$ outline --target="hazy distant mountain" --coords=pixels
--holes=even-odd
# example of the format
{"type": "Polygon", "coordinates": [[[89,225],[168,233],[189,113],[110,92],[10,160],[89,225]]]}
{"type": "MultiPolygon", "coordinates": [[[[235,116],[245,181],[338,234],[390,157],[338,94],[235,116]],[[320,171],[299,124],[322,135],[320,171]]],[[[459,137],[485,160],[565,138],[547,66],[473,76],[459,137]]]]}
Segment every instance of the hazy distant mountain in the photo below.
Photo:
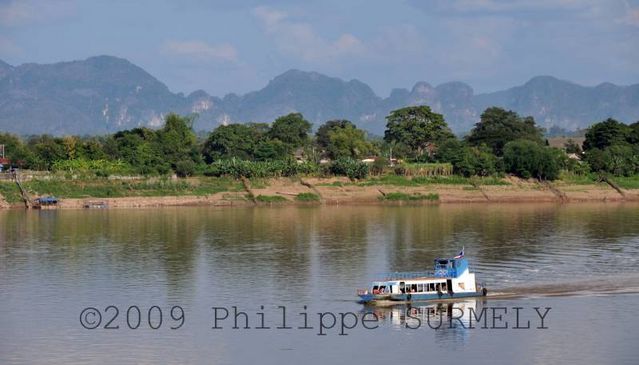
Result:
{"type": "Polygon", "coordinates": [[[10,65],[0,60],[0,79],[4,78],[7,75],[13,71],[13,67],[10,65]]]}
{"type": "Polygon", "coordinates": [[[532,115],[539,124],[548,128],[554,125],[569,130],[573,130],[586,127],[594,122],[610,117],[614,117],[627,123],[639,120],[639,84],[628,86],[619,86],[609,83],[604,83],[594,87],[585,87],[571,82],[560,80],[550,76],[539,76],[533,78],[524,85],[493,93],[477,95],[474,99],[474,105],[477,110],[483,110],[487,107],[493,105],[503,106],[525,115],[532,115]]]}
{"type": "MultiPolygon", "coordinates": [[[[218,108],[201,112],[197,124],[199,128],[211,129],[222,122],[241,121],[264,122],[270,122],[279,116],[294,112],[302,112],[306,118],[314,122],[321,122],[331,119],[342,118],[361,122],[361,126],[366,124],[367,114],[376,111],[382,100],[372,90],[369,86],[357,80],[352,80],[347,82],[337,78],[333,78],[313,72],[305,72],[297,70],[289,70],[270,81],[267,86],[260,90],[248,93],[242,96],[232,94],[225,96],[222,100],[210,98],[211,104],[217,104],[218,108]]],[[[206,96],[202,93],[202,100],[206,100],[206,96]]]]}
{"type": "Polygon", "coordinates": [[[11,69],[0,81],[0,129],[24,134],[39,133],[63,134],[67,133],[90,134],[104,133],[140,125],[159,125],[161,121],[161,114],[166,111],[181,107],[184,98],[170,92],[165,85],[140,68],[123,59],[106,56],[90,58],[86,60],[43,65],[33,64],[25,64],[11,69]]]}
{"type": "Polygon", "coordinates": [[[461,82],[450,82],[434,87],[426,82],[417,82],[412,89],[394,89],[388,98],[378,97],[367,84],[357,80],[346,81],[317,73],[290,70],[274,78],[263,89],[242,95],[228,94],[222,98],[214,97],[200,90],[187,95],[173,93],[162,83],[142,69],[123,59],[107,56],[98,56],[86,60],[42,65],[26,64],[14,67],[0,61],[0,131],[9,131],[22,134],[102,134],[138,126],[160,126],[165,114],[172,111],[180,113],[199,113],[195,129],[208,131],[223,123],[238,122],[269,122],[289,112],[300,112],[315,124],[338,118],[348,119],[376,134],[382,134],[385,126],[384,118],[391,110],[409,105],[426,104],[444,115],[455,132],[469,131],[486,107],[496,105],[514,110],[524,115],[532,115],[544,127],[556,126],[570,130],[585,127],[596,121],[609,117],[614,117],[626,122],[633,122],[639,119],[639,85],[619,86],[607,83],[594,87],[586,87],[546,76],[533,78],[524,85],[492,93],[475,95],[471,87],[461,82]]]}

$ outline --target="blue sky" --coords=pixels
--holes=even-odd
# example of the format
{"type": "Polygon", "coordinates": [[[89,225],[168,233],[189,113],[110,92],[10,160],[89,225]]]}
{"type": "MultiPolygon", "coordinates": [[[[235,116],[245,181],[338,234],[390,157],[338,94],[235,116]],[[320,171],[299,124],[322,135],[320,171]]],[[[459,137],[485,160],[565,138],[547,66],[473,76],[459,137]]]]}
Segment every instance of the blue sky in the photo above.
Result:
{"type": "Polygon", "coordinates": [[[0,0],[0,59],[14,65],[28,62],[45,63],[71,60],[106,54],[127,58],[167,84],[172,91],[190,92],[200,88],[219,96],[229,92],[243,93],[263,87],[273,77],[291,68],[316,71],[346,79],[357,78],[367,83],[381,96],[387,96],[393,87],[409,88],[420,79],[435,84],[450,81],[467,81],[477,92],[492,91],[520,84],[537,75],[550,75],[588,85],[609,81],[618,84],[639,83],[639,0],[383,0],[307,0],[237,1],[171,0],[135,1],[113,0],[0,0]]]}

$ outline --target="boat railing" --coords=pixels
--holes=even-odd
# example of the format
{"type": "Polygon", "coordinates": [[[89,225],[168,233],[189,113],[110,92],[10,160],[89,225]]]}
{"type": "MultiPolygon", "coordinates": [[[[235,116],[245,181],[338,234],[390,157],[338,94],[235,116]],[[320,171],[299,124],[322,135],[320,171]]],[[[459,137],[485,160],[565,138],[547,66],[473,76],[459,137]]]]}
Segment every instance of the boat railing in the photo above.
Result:
{"type": "Polygon", "coordinates": [[[454,277],[454,273],[451,272],[451,270],[438,270],[434,271],[429,271],[407,272],[397,272],[381,273],[377,275],[379,280],[392,280],[413,279],[425,277],[454,277]]]}

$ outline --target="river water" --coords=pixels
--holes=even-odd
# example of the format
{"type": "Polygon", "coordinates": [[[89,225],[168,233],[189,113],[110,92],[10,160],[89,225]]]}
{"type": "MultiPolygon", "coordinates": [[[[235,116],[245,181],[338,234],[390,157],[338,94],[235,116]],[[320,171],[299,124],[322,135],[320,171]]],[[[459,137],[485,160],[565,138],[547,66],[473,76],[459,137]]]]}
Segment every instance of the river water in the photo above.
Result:
{"type": "Polygon", "coordinates": [[[546,204],[217,208],[199,207],[123,210],[0,211],[0,364],[129,364],[372,363],[428,363],[446,361],[501,364],[565,363],[636,364],[639,353],[639,324],[636,311],[639,304],[639,204],[546,204]],[[463,247],[477,278],[489,288],[489,297],[450,303],[378,308],[359,305],[354,291],[382,272],[428,270],[436,257],[454,255],[463,247]]]}

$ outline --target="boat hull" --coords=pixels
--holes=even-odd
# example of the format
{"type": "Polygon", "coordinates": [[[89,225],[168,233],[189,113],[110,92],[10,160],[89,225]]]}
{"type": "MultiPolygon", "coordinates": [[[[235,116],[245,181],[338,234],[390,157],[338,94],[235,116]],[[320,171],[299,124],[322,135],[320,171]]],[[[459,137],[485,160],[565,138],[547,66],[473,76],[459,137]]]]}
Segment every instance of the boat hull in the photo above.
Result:
{"type": "Polygon", "coordinates": [[[486,295],[486,291],[484,289],[474,292],[467,292],[451,293],[445,292],[440,294],[436,293],[417,293],[399,294],[383,295],[385,296],[378,295],[366,294],[360,295],[360,303],[374,303],[382,301],[388,302],[388,301],[401,303],[421,301],[430,301],[449,300],[461,298],[476,297],[481,297],[486,295]]]}
{"type": "Polygon", "coordinates": [[[367,303],[379,301],[387,301],[392,300],[391,295],[385,294],[384,295],[365,293],[367,294],[359,294],[361,304],[362,303],[367,303]]]}

